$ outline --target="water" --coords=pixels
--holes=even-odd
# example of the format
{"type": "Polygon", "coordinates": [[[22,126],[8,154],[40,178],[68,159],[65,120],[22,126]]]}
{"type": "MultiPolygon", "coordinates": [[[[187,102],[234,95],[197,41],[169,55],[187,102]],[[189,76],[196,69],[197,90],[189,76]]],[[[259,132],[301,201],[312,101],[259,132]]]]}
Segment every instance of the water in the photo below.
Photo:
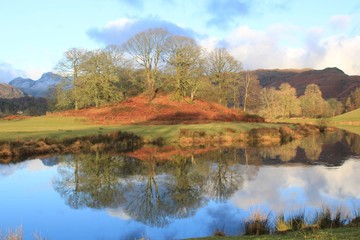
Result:
{"type": "Polygon", "coordinates": [[[198,148],[180,149],[168,146],[163,148],[147,147],[125,155],[115,155],[103,152],[95,152],[91,154],[64,155],[41,159],[34,159],[12,164],[0,164],[0,228],[2,232],[22,226],[25,239],[32,239],[35,232],[49,239],[138,239],[142,237],[153,239],[178,239],[213,235],[215,230],[222,230],[228,235],[241,234],[243,221],[255,211],[274,214],[279,213],[290,215],[300,211],[310,213],[325,206],[341,208],[350,215],[354,209],[360,209],[360,190],[358,185],[360,181],[359,136],[347,133],[339,132],[328,135],[319,135],[280,146],[258,147],[240,146],[236,148],[231,147],[205,146],[198,148]]]}

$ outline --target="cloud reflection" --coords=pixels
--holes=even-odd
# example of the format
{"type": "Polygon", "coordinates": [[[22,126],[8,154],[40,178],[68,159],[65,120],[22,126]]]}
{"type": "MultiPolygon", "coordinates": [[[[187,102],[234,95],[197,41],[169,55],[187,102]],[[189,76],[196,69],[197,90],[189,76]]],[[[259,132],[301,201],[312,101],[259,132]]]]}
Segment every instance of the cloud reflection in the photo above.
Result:
{"type": "Polygon", "coordinates": [[[360,179],[358,172],[360,168],[360,161],[355,159],[350,159],[344,163],[341,167],[335,168],[325,168],[321,166],[308,167],[304,166],[289,167],[285,166],[280,167],[270,166],[260,168],[257,177],[244,183],[243,188],[237,191],[230,199],[237,207],[244,209],[249,209],[256,205],[267,205],[272,211],[281,212],[292,211],[296,209],[311,207],[319,208],[326,204],[349,205],[349,199],[356,199],[360,197],[360,192],[358,186],[360,179]]]}

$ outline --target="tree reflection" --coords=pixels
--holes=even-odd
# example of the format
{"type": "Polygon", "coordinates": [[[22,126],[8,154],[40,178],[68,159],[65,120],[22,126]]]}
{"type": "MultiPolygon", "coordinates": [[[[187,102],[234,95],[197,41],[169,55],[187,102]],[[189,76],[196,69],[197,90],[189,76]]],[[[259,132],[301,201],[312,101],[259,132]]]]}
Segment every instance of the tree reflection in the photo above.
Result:
{"type": "Polygon", "coordinates": [[[175,156],[169,164],[172,171],[171,171],[173,180],[168,183],[168,192],[173,203],[176,205],[174,214],[178,217],[186,217],[195,213],[196,209],[200,207],[204,203],[204,199],[202,195],[202,186],[204,185],[205,177],[203,173],[197,166],[195,161],[195,157],[193,155],[189,158],[179,156],[175,156]]]}
{"type": "Polygon", "coordinates": [[[133,218],[146,224],[153,226],[165,226],[168,222],[167,216],[171,215],[171,206],[168,206],[168,198],[166,194],[166,190],[162,184],[159,186],[157,182],[156,169],[156,162],[146,162],[146,172],[143,172],[139,179],[128,181],[124,184],[133,185],[131,193],[128,194],[127,199],[125,206],[125,211],[133,218]]]}
{"type": "Polygon", "coordinates": [[[55,190],[65,199],[67,204],[73,208],[89,207],[94,208],[117,207],[124,200],[122,189],[118,189],[119,176],[124,172],[120,170],[124,168],[129,169],[128,165],[132,163],[128,157],[120,156],[112,156],[98,152],[94,154],[88,154],[70,155],[62,157],[60,165],[58,169],[59,176],[53,182],[55,190]]]}
{"type": "Polygon", "coordinates": [[[212,164],[212,166],[208,175],[206,190],[209,196],[215,200],[222,202],[229,198],[241,185],[243,181],[242,175],[240,174],[238,169],[239,165],[235,165],[231,164],[231,158],[226,157],[227,150],[219,150],[219,154],[217,156],[216,162],[212,164]]]}
{"type": "Polygon", "coordinates": [[[61,197],[66,198],[66,203],[71,207],[76,209],[82,207],[83,207],[82,198],[82,193],[80,192],[79,175],[79,160],[77,159],[73,160],[71,154],[66,156],[60,156],[60,161],[63,163],[61,167],[58,168],[58,172],[62,179],[57,179],[53,182],[55,190],[60,193],[61,197]]]}
{"type": "Polygon", "coordinates": [[[272,146],[265,148],[260,149],[263,158],[269,158],[274,159],[279,158],[281,161],[286,162],[293,160],[296,156],[298,147],[301,141],[299,140],[295,140],[293,141],[282,145],[276,146],[272,146]]]}
{"type": "Polygon", "coordinates": [[[202,182],[205,178],[198,175],[192,159],[182,157],[170,163],[159,163],[154,160],[146,162],[139,161],[133,158],[122,156],[112,156],[99,152],[93,154],[71,155],[62,157],[58,171],[59,175],[53,182],[55,190],[63,197],[68,205],[73,208],[87,207],[100,209],[103,208],[123,208],[127,215],[136,220],[152,226],[163,226],[169,223],[169,217],[181,218],[195,213],[197,208],[201,206],[203,202],[202,191],[202,182]]]}
{"type": "MultiPolygon", "coordinates": [[[[184,155],[180,150],[167,161],[159,161],[155,152],[143,155],[148,157],[143,161],[127,156],[116,156],[97,151],[92,154],[84,154],[61,156],[58,168],[58,176],[53,183],[55,189],[65,200],[68,205],[73,208],[89,207],[99,209],[108,208],[115,209],[119,208],[125,214],[135,220],[151,226],[163,226],[171,222],[172,218],[184,218],[195,214],[197,210],[210,199],[221,202],[225,201],[235,193],[242,185],[245,180],[256,176],[260,166],[264,164],[264,160],[273,158],[284,161],[297,161],[304,158],[303,152],[297,150],[302,147],[308,159],[318,160],[323,148],[332,148],[333,144],[337,144],[336,151],[340,148],[344,149],[345,141],[338,142],[341,136],[337,134],[332,136],[318,135],[311,136],[303,141],[295,141],[276,147],[258,147],[244,146],[240,148],[225,148],[204,152],[198,155],[192,155],[191,149],[184,155]]],[[[346,141],[352,144],[354,151],[360,138],[351,135],[347,135],[346,141]]],[[[348,154],[349,151],[347,147],[341,154],[348,154]]],[[[277,164],[282,162],[276,160],[277,164]]]]}
{"type": "Polygon", "coordinates": [[[346,143],[349,145],[352,152],[358,155],[360,155],[360,135],[355,134],[351,133],[346,133],[345,138],[346,143]]]}
{"type": "Polygon", "coordinates": [[[322,140],[321,134],[315,134],[307,137],[303,140],[301,142],[300,147],[304,149],[307,159],[314,161],[318,160],[322,151],[323,141],[322,140]]]}

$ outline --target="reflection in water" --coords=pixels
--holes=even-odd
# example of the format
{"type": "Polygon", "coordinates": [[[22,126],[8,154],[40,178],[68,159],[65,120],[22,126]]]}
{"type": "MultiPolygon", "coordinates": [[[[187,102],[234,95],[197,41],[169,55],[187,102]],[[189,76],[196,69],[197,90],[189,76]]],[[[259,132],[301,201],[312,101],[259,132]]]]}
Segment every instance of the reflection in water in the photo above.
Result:
{"type": "MultiPolygon", "coordinates": [[[[239,164],[233,161],[234,159],[231,158],[231,151],[222,149],[217,151],[217,154],[213,155],[215,162],[211,163],[206,184],[206,191],[209,196],[214,200],[223,202],[227,200],[239,187],[240,189],[243,179],[242,172],[239,164]]],[[[236,150],[232,150],[235,154],[237,157],[236,150]]]]}
{"type": "Polygon", "coordinates": [[[284,211],[291,212],[306,208],[321,208],[323,204],[331,205],[360,206],[360,194],[357,184],[360,180],[360,162],[351,156],[357,156],[360,142],[360,138],[356,135],[343,132],[335,132],[330,134],[310,136],[302,141],[298,140],[280,146],[229,148],[204,147],[201,152],[194,148],[178,149],[171,156],[169,148],[157,148],[152,155],[137,154],[145,159],[137,159],[135,152],[130,156],[113,154],[97,151],[91,154],[63,155],[55,158],[42,160],[43,168],[39,167],[40,161],[29,161],[17,164],[0,165],[0,178],[5,179],[26,169],[56,169],[56,174],[52,178],[52,186],[64,202],[79,214],[86,209],[97,209],[119,218],[118,221],[127,221],[130,228],[122,234],[140,237],[148,237],[148,234],[138,235],[147,231],[158,233],[148,233],[155,239],[178,238],[211,235],[216,228],[224,229],[227,234],[236,234],[240,232],[231,221],[239,221],[248,215],[250,209],[263,208],[279,213],[284,211]],[[193,234],[187,235],[182,231],[186,226],[192,229],[193,234]],[[167,154],[168,160],[164,160],[164,150],[167,154]],[[157,160],[160,155],[162,160],[157,160]]]}
{"type": "MultiPolygon", "coordinates": [[[[261,165],[265,162],[279,160],[286,163],[302,161],[312,163],[319,160],[326,161],[327,157],[320,159],[324,148],[344,148],[343,133],[334,133],[329,135],[322,135],[310,136],[304,141],[297,140],[281,146],[256,148],[248,147],[242,149],[230,148],[211,151],[196,156],[192,155],[188,156],[176,155],[171,156],[172,161],[156,161],[156,155],[152,155],[147,161],[138,160],[132,157],[122,156],[113,156],[103,153],[71,155],[63,156],[58,167],[59,176],[54,180],[54,187],[72,208],[89,207],[99,209],[114,209],[121,208],[124,213],[132,218],[151,226],[164,226],[170,223],[171,218],[185,218],[194,215],[198,209],[211,200],[218,202],[225,202],[243,187],[243,183],[256,178],[261,165]]],[[[351,147],[339,152],[345,156],[337,156],[338,162],[329,162],[330,165],[341,165],[345,157],[352,152],[351,147]]],[[[292,195],[296,198],[288,200],[294,201],[301,196],[297,189],[292,189],[292,195]]],[[[269,182],[277,168],[270,173],[270,179],[264,182],[269,182]]],[[[257,191],[260,186],[254,187],[257,191]]],[[[255,197],[254,192],[250,196],[255,197]]],[[[271,192],[271,188],[266,187],[271,192]]]]}
{"type": "Polygon", "coordinates": [[[60,193],[62,197],[66,199],[66,203],[73,208],[89,207],[99,209],[111,207],[112,208],[118,207],[123,200],[124,189],[119,188],[119,181],[120,177],[134,174],[139,166],[138,161],[125,156],[113,156],[103,153],[96,152],[95,154],[88,154],[68,155],[60,157],[60,164],[58,168],[59,175],[53,182],[55,190],[60,193]]]}

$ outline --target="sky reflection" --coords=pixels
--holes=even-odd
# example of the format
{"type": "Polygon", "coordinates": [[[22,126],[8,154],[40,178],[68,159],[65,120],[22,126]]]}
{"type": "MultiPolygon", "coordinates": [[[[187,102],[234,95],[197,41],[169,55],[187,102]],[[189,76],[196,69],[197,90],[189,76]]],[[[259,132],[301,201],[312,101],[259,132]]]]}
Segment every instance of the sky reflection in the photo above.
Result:
{"type": "Polygon", "coordinates": [[[138,238],[163,239],[177,239],[212,235],[215,230],[222,230],[228,235],[241,234],[243,221],[254,211],[291,214],[302,210],[313,211],[326,205],[345,209],[360,208],[360,191],[358,187],[360,166],[360,159],[349,158],[341,166],[331,167],[320,165],[309,166],[300,164],[270,165],[243,165],[228,156],[234,156],[231,151],[219,151],[206,161],[206,156],[190,162],[186,159],[158,164],[145,162],[125,157],[109,157],[107,154],[68,156],[51,159],[26,161],[16,164],[0,165],[0,187],[1,195],[0,214],[0,229],[4,232],[9,228],[14,229],[23,225],[24,239],[32,239],[35,232],[52,239],[134,239],[138,238]],[[141,207],[148,203],[148,216],[144,216],[141,207]],[[104,158],[108,161],[105,165],[104,158]]]}

